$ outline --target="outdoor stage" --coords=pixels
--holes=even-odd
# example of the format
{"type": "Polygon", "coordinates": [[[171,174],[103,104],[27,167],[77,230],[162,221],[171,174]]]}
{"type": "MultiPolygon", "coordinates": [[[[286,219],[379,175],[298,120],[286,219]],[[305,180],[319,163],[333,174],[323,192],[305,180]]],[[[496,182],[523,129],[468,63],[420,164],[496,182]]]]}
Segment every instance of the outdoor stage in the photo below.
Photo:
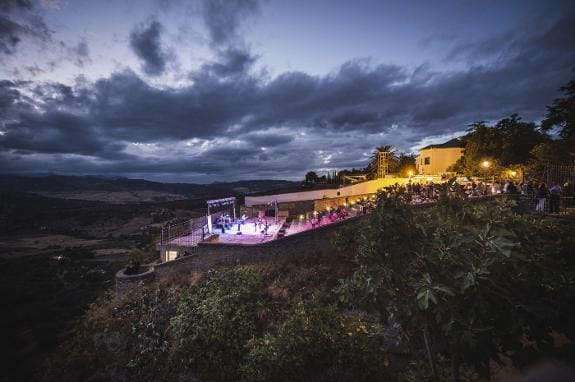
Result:
{"type": "Polygon", "coordinates": [[[214,228],[213,233],[210,237],[206,238],[206,241],[222,243],[237,244],[257,244],[269,241],[274,240],[285,221],[285,218],[278,218],[278,223],[274,224],[275,218],[270,218],[268,221],[268,227],[267,234],[261,233],[264,229],[264,223],[258,226],[257,222],[257,218],[248,218],[240,227],[241,235],[237,235],[238,229],[238,223],[232,224],[230,229],[226,229],[224,234],[222,233],[220,228],[214,228]]]}

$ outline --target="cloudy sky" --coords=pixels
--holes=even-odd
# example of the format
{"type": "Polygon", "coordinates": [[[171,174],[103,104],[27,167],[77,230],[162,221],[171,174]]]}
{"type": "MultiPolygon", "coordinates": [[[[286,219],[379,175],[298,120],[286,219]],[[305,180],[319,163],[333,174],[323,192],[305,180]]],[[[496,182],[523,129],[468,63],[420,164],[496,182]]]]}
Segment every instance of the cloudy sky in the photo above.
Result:
{"type": "Polygon", "coordinates": [[[164,181],[201,182],[267,178],[301,179],[307,170],[325,171],[365,166],[370,153],[376,145],[391,144],[409,153],[430,142],[439,142],[464,133],[471,121],[493,121],[517,112],[526,120],[539,121],[563,84],[575,76],[575,2],[571,0],[449,0],[347,0],[132,0],[0,0],[0,173],[41,173],[118,175],[164,181]]]}

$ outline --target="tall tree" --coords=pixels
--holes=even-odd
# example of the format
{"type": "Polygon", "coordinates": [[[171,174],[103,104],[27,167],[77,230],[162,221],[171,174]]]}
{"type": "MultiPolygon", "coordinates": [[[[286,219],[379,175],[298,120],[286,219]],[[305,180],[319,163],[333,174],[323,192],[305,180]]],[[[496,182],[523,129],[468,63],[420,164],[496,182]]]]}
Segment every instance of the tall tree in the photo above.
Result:
{"type": "Polygon", "coordinates": [[[414,174],[416,173],[416,156],[412,154],[400,153],[397,159],[398,164],[397,165],[397,171],[400,176],[405,177],[409,176],[410,172],[414,174]]]}
{"type": "Polygon", "coordinates": [[[312,171],[309,171],[305,176],[305,183],[309,184],[312,183],[317,183],[319,180],[319,178],[316,172],[312,171]]]}
{"type": "Polygon", "coordinates": [[[517,114],[512,114],[510,117],[501,119],[494,127],[496,130],[496,134],[500,140],[500,148],[501,152],[499,156],[502,165],[507,166],[521,164],[526,164],[530,158],[530,152],[535,146],[547,140],[547,136],[540,131],[535,123],[531,122],[523,122],[517,114]]]}
{"type": "Polygon", "coordinates": [[[555,99],[552,105],[547,107],[547,112],[546,117],[542,122],[542,129],[548,131],[555,127],[559,128],[559,135],[563,138],[575,137],[575,79],[570,81],[567,85],[561,87],[560,91],[564,93],[563,97],[555,99]]]}
{"type": "MultiPolygon", "coordinates": [[[[542,122],[542,130],[549,131],[554,128],[558,129],[559,139],[554,140],[545,146],[539,147],[534,154],[539,155],[543,153],[547,153],[548,160],[556,163],[571,163],[575,162],[575,80],[571,80],[567,85],[560,88],[564,95],[563,97],[555,99],[552,105],[547,107],[547,112],[546,117],[542,122]],[[550,155],[553,160],[549,160],[550,155]]],[[[536,168],[538,162],[534,162],[536,168]]],[[[538,166],[541,167],[540,161],[538,166]]]]}
{"type": "Polygon", "coordinates": [[[490,162],[490,171],[497,172],[501,166],[508,167],[527,164],[532,157],[531,152],[537,145],[547,142],[549,139],[545,133],[538,129],[537,125],[531,122],[524,122],[517,114],[513,114],[509,117],[503,118],[494,125],[489,125],[482,121],[471,124],[468,134],[462,138],[465,145],[465,152],[464,157],[450,169],[470,175],[480,175],[485,171],[481,164],[485,159],[490,162]]]}

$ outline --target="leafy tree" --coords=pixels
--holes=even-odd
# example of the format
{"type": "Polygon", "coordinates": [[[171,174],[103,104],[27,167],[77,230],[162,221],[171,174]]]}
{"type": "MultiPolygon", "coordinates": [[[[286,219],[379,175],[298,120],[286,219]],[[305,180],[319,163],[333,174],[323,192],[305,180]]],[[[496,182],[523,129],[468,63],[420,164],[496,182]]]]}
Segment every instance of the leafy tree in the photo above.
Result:
{"type": "MultiPolygon", "coordinates": [[[[546,158],[551,162],[560,163],[571,162],[575,161],[575,80],[571,80],[567,85],[560,88],[564,95],[562,98],[555,99],[552,105],[547,107],[547,112],[546,117],[542,122],[541,126],[544,131],[549,131],[554,128],[559,128],[559,139],[549,142],[549,146],[539,148],[535,155],[540,154],[543,152],[549,152],[553,155],[550,159],[548,154],[546,158]]],[[[537,165],[538,161],[532,164],[537,165]]]]}
{"type": "Polygon", "coordinates": [[[305,183],[309,184],[312,183],[318,183],[319,179],[319,177],[316,172],[312,171],[309,171],[305,176],[305,183]]]}
{"type": "Polygon", "coordinates": [[[468,175],[484,175],[485,169],[480,165],[485,159],[490,162],[489,173],[499,173],[503,167],[510,167],[527,164],[532,157],[531,152],[536,146],[548,141],[548,137],[531,122],[523,122],[516,113],[508,117],[502,119],[492,126],[487,125],[484,121],[474,123],[470,125],[469,133],[461,139],[465,144],[465,154],[450,170],[464,173],[468,175]]]}
{"type": "Polygon", "coordinates": [[[501,144],[500,148],[501,152],[498,156],[503,166],[509,166],[519,164],[526,164],[530,158],[530,152],[535,146],[543,142],[547,141],[547,137],[538,129],[536,124],[532,122],[523,122],[516,113],[507,118],[504,118],[497,122],[494,127],[496,134],[501,140],[501,144]]]}
{"type": "Polygon", "coordinates": [[[411,172],[416,175],[416,155],[410,154],[400,153],[397,159],[397,171],[400,176],[405,177],[409,176],[410,171],[411,172]]]}
{"type": "Polygon", "coordinates": [[[547,112],[546,117],[542,122],[542,129],[547,131],[555,127],[559,127],[559,133],[562,138],[568,138],[575,137],[575,79],[570,81],[567,85],[561,87],[560,91],[564,93],[563,97],[555,99],[552,105],[547,107],[547,112]]]}

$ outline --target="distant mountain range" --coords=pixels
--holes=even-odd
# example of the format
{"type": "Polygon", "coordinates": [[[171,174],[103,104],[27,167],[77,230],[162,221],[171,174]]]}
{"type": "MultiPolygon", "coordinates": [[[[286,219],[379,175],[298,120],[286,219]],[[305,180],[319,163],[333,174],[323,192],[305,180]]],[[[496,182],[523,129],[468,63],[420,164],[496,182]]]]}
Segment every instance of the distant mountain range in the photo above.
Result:
{"type": "MultiPolygon", "coordinates": [[[[52,196],[68,198],[64,195],[78,195],[89,192],[94,193],[134,193],[151,192],[164,195],[180,195],[186,198],[205,198],[251,194],[265,193],[273,191],[293,191],[298,189],[302,183],[282,180],[251,180],[206,184],[174,183],[161,183],[139,179],[99,176],[73,176],[51,175],[26,176],[7,174],[0,174],[0,192],[20,192],[35,193],[52,196]]],[[[69,198],[77,198],[73,196],[69,198]]]]}

